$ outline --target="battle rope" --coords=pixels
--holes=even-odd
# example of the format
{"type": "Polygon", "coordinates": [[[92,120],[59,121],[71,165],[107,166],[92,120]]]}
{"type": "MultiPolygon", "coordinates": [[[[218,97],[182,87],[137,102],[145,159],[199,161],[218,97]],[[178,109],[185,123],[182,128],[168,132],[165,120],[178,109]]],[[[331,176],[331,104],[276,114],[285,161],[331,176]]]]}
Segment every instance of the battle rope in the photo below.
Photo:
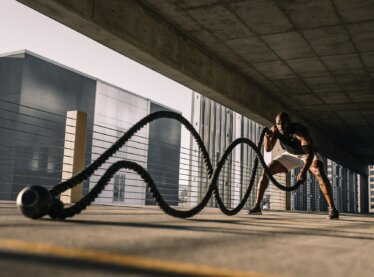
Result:
{"type": "Polygon", "coordinates": [[[297,189],[301,183],[297,182],[293,187],[286,187],[277,182],[269,171],[260,150],[267,128],[263,129],[257,146],[250,140],[246,138],[239,138],[233,141],[225,151],[214,170],[207,151],[200,136],[188,120],[178,113],[166,111],[160,111],[148,115],[134,125],[95,161],[82,171],[73,177],[54,186],[49,192],[54,202],[47,212],[52,219],[64,219],[78,214],[93,202],[103,190],[116,172],[122,169],[128,169],[136,172],[144,181],[147,184],[157,203],[164,212],[169,215],[180,218],[189,218],[199,213],[207,204],[213,192],[218,206],[223,213],[227,215],[233,215],[237,213],[242,209],[250,194],[255,178],[259,160],[263,167],[266,175],[275,186],[284,191],[292,191],[297,189]],[[70,207],[65,208],[62,202],[56,197],[68,189],[72,188],[83,181],[86,180],[118,150],[137,132],[146,125],[153,121],[162,118],[167,118],[175,120],[184,125],[194,138],[202,154],[206,167],[210,181],[208,189],[201,202],[189,210],[179,210],[169,206],[163,198],[149,173],[140,165],[134,162],[124,160],[116,162],[110,166],[97,183],[82,199],[70,207]],[[234,208],[230,210],[225,206],[219,193],[217,182],[221,171],[227,159],[234,148],[240,144],[246,144],[254,150],[256,155],[248,187],[244,196],[238,205],[234,208]]]}

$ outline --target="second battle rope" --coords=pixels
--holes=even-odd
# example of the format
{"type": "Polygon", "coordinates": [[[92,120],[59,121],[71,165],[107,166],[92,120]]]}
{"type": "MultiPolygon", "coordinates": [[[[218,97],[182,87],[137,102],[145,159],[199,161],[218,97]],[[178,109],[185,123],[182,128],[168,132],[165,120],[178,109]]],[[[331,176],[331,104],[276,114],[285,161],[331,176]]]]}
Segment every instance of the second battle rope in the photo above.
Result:
{"type": "Polygon", "coordinates": [[[82,171],[75,176],[54,186],[49,192],[55,200],[48,215],[55,219],[64,219],[78,214],[93,202],[103,190],[116,172],[122,169],[128,169],[133,171],[140,175],[149,188],[157,203],[164,212],[169,215],[180,218],[189,218],[199,213],[207,204],[213,192],[216,201],[222,212],[227,215],[233,215],[239,212],[243,207],[248,198],[252,189],[259,161],[263,167],[266,174],[270,180],[275,186],[284,191],[292,191],[297,189],[302,183],[298,182],[292,187],[286,187],[277,182],[269,171],[260,150],[267,128],[263,129],[257,146],[250,140],[246,138],[239,138],[233,141],[225,151],[214,170],[206,148],[201,138],[190,122],[178,113],[166,111],[160,111],[148,115],[134,125],[95,161],[82,171]],[[201,201],[194,207],[188,210],[179,210],[169,206],[163,198],[149,173],[140,165],[134,162],[124,160],[113,163],[107,170],[99,180],[97,184],[78,202],[69,208],[64,208],[63,203],[55,197],[67,190],[86,180],[118,150],[128,141],[142,128],[153,121],[162,118],[167,118],[175,120],[183,124],[188,131],[192,134],[202,154],[210,182],[208,189],[201,201]],[[234,148],[240,144],[246,144],[254,150],[256,155],[248,187],[243,198],[237,206],[230,210],[225,206],[219,193],[217,182],[221,171],[227,159],[234,148]]]}

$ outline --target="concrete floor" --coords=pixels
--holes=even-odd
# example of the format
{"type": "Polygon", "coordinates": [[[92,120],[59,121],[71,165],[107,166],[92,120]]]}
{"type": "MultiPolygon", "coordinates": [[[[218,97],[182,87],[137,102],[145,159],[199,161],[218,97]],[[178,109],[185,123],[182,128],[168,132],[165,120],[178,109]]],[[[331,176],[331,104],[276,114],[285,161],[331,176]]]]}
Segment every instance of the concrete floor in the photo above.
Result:
{"type": "Polygon", "coordinates": [[[248,216],[244,211],[233,217],[224,216],[219,210],[208,208],[192,219],[182,220],[165,215],[158,207],[134,207],[92,206],[78,216],[65,221],[53,221],[48,219],[30,220],[19,215],[13,202],[0,202],[0,276],[100,276],[200,276],[237,276],[374,276],[374,264],[372,260],[374,253],[374,216],[362,215],[342,214],[339,221],[328,221],[325,214],[273,212],[266,212],[261,216],[248,216]]]}

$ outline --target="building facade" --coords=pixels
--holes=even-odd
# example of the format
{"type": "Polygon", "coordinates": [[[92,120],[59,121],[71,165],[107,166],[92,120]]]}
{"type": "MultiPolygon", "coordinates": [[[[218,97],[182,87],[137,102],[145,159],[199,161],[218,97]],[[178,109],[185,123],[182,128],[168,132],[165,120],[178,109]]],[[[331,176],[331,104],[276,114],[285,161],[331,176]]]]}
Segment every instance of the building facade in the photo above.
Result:
{"type": "Polygon", "coordinates": [[[370,165],[369,168],[369,186],[368,184],[369,192],[369,211],[370,213],[374,213],[374,165],[370,165]]]}
{"type": "MultiPolygon", "coordinates": [[[[87,113],[89,121],[93,122],[95,94],[95,81],[82,75],[59,66],[27,52],[20,52],[13,55],[8,55],[0,58],[0,127],[1,131],[0,138],[1,147],[0,158],[1,167],[0,172],[0,200],[14,200],[21,189],[27,185],[39,185],[50,187],[61,180],[62,172],[62,158],[64,154],[65,119],[66,111],[73,110],[79,110],[87,113]]],[[[92,131],[88,130],[87,135],[87,148],[92,147],[92,131]]],[[[86,160],[90,159],[90,155],[86,153],[86,160]]]]}
{"type": "MultiPolygon", "coordinates": [[[[257,146],[263,127],[257,123],[213,101],[195,92],[192,97],[192,124],[198,131],[207,149],[214,168],[231,142],[240,137],[245,137],[251,139],[257,146]]],[[[238,145],[233,151],[226,162],[218,181],[218,186],[221,198],[227,207],[232,208],[238,205],[248,188],[251,173],[256,155],[252,149],[246,145],[238,145]]],[[[190,185],[190,189],[186,194],[190,203],[197,204],[204,196],[210,183],[202,156],[199,151],[197,144],[191,139],[191,159],[190,170],[191,174],[190,185]]],[[[285,193],[281,192],[277,189],[271,186],[266,192],[262,204],[264,209],[285,209],[285,193]]],[[[263,169],[259,166],[251,192],[245,208],[252,207],[256,200],[257,184],[263,169]]],[[[286,184],[286,174],[279,174],[276,178],[284,185],[286,184]]],[[[211,207],[215,205],[215,201],[213,198],[210,203],[211,207]]]]}
{"type": "MultiPolygon", "coordinates": [[[[327,176],[330,181],[332,187],[335,206],[341,212],[346,212],[355,213],[359,212],[358,207],[358,181],[356,173],[342,166],[331,160],[324,158],[325,171],[327,176]]],[[[316,178],[309,172],[307,174],[307,181],[297,190],[291,193],[291,210],[314,211],[325,211],[329,208],[323,194],[319,187],[319,184],[316,178]]],[[[300,171],[300,167],[291,171],[291,180],[292,184],[294,186],[296,177],[300,171]]]]}
{"type": "MultiPolygon", "coordinates": [[[[172,109],[66,67],[27,51],[0,56],[0,200],[14,200],[21,189],[28,185],[41,185],[49,188],[61,181],[64,150],[64,143],[66,116],[67,111],[78,110],[87,113],[88,118],[85,166],[95,160],[136,122],[151,112],[172,109]]],[[[135,161],[148,170],[161,191],[161,193],[169,204],[177,204],[179,193],[179,167],[181,128],[179,123],[170,120],[148,124],[142,129],[84,184],[85,192],[94,186],[110,164],[122,159],[135,161]],[[163,135],[159,134],[159,129],[163,135]]],[[[95,203],[110,204],[154,204],[146,189],[144,182],[133,172],[122,170],[117,173],[97,199],[95,203]]]]}

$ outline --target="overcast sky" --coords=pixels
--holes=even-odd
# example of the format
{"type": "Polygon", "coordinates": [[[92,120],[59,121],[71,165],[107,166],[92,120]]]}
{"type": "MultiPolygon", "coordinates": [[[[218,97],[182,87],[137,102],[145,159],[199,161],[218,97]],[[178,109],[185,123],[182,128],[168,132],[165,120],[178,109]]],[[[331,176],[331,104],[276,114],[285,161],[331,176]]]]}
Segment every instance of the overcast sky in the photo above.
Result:
{"type": "Polygon", "coordinates": [[[173,108],[180,111],[190,121],[191,101],[191,90],[133,61],[49,18],[13,0],[0,0],[0,54],[25,49],[72,68],[114,85],[173,108]]]}

